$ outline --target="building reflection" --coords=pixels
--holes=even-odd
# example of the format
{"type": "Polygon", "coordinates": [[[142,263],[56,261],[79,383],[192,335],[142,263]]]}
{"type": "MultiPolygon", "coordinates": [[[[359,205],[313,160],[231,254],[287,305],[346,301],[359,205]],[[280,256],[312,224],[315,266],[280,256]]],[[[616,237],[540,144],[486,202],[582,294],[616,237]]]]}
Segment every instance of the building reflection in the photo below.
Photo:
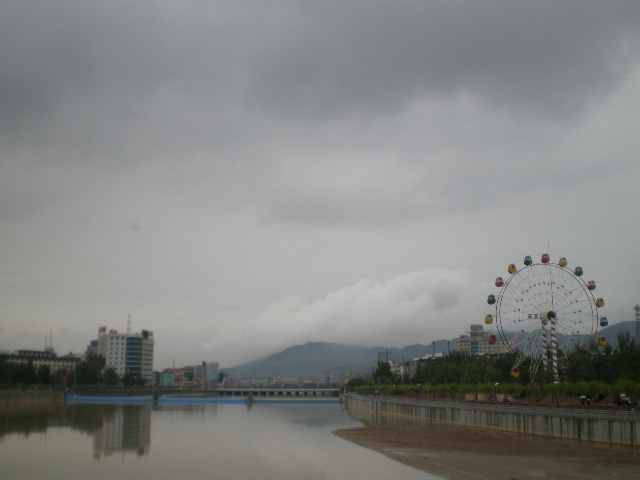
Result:
{"type": "Polygon", "coordinates": [[[148,455],[149,451],[151,434],[151,405],[122,405],[117,407],[113,415],[103,421],[102,427],[94,431],[94,439],[93,455],[95,459],[105,458],[115,453],[122,452],[136,452],[137,456],[148,455]]]}

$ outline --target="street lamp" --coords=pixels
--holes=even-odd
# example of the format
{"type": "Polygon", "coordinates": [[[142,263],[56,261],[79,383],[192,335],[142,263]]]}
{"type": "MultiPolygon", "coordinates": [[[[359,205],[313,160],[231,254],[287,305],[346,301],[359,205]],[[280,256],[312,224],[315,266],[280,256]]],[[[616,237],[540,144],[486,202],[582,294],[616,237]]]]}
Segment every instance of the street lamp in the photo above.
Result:
{"type": "Polygon", "coordinates": [[[497,389],[500,384],[501,383],[496,382],[494,385],[494,393],[496,400],[496,402],[498,402],[497,391],[497,389]]]}
{"type": "Polygon", "coordinates": [[[416,395],[419,400],[419,392],[421,385],[422,384],[417,384],[416,387],[416,395]]]}

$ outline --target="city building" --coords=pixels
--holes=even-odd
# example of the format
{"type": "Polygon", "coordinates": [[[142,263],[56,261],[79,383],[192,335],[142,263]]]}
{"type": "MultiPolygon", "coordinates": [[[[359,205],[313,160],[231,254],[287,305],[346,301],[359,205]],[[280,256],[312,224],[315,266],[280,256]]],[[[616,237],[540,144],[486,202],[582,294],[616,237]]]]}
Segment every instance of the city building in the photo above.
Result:
{"type": "Polygon", "coordinates": [[[220,374],[218,362],[208,362],[202,361],[201,365],[190,366],[186,366],[179,368],[168,368],[159,373],[158,378],[159,385],[163,386],[185,388],[191,388],[210,389],[219,386],[219,376],[220,374]]]}
{"type": "Polygon", "coordinates": [[[82,355],[75,355],[71,353],[67,355],[59,356],[53,351],[53,348],[48,348],[44,350],[17,350],[12,353],[6,352],[0,354],[0,358],[8,363],[14,363],[27,364],[31,361],[33,366],[36,370],[42,366],[46,366],[50,368],[51,373],[62,372],[70,372],[75,371],[77,365],[82,359],[82,355]]]}
{"type": "Polygon", "coordinates": [[[113,368],[117,374],[121,377],[130,372],[142,378],[148,383],[153,383],[153,355],[154,343],[153,332],[144,330],[139,333],[120,333],[116,330],[107,330],[103,325],[99,330],[97,345],[90,344],[87,350],[88,352],[95,348],[97,355],[104,358],[105,364],[104,369],[113,368]]]}
{"type": "Polygon", "coordinates": [[[175,385],[175,373],[172,371],[164,371],[159,373],[159,378],[157,382],[158,385],[164,387],[174,387],[175,385]]]}
{"type": "Polygon", "coordinates": [[[470,326],[469,335],[461,335],[456,344],[456,350],[460,352],[465,352],[474,355],[492,355],[506,353],[509,351],[509,343],[498,339],[495,334],[487,334],[483,329],[483,325],[479,324],[474,324],[470,326]]]}
{"type": "Polygon", "coordinates": [[[425,365],[429,362],[437,361],[441,361],[443,357],[441,353],[437,353],[436,356],[428,355],[421,357],[415,358],[405,363],[399,368],[394,371],[394,366],[392,366],[392,371],[395,375],[399,375],[404,378],[405,376],[411,378],[417,373],[421,366],[425,365]]]}
{"type": "Polygon", "coordinates": [[[208,362],[202,361],[201,365],[195,365],[194,382],[196,386],[205,389],[210,389],[217,385],[219,373],[219,366],[218,362],[208,362]]]}

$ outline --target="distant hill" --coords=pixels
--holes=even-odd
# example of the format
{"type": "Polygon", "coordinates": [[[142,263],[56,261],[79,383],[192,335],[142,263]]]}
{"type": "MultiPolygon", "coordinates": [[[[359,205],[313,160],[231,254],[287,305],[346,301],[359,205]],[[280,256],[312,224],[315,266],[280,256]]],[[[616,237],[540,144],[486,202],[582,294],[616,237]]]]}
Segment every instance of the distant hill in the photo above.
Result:
{"type": "MultiPolygon", "coordinates": [[[[457,339],[452,340],[440,340],[428,345],[415,344],[401,348],[391,347],[368,347],[336,343],[318,342],[311,342],[301,345],[292,346],[280,352],[223,370],[234,377],[297,376],[316,375],[334,372],[352,372],[364,374],[372,373],[380,354],[396,363],[402,363],[412,359],[434,354],[439,355],[454,350],[457,339]]],[[[629,331],[635,339],[635,321],[625,321],[601,329],[597,334],[605,336],[607,340],[614,348],[617,344],[617,337],[620,332],[629,331]]],[[[588,341],[588,336],[581,336],[580,341],[584,342],[588,341]]]]}
{"type": "Polygon", "coordinates": [[[428,345],[413,345],[402,348],[372,347],[322,342],[310,342],[303,345],[292,346],[278,353],[240,365],[223,369],[232,376],[240,377],[289,375],[294,376],[322,374],[332,372],[348,372],[367,373],[371,372],[381,354],[398,363],[434,353],[441,354],[455,348],[455,341],[440,340],[428,345]]]}
{"type": "Polygon", "coordinates": [[[601,329],[598,332],[598,336],[602,335],[606,338],[608,343],[612,345],[613,347],[617,346],[617,336],[624,331],[628,331],[631,335],[632,338],[635,338],[636,332],[636,321],[623,321],[625,322],[620,322],[601,329]]]}

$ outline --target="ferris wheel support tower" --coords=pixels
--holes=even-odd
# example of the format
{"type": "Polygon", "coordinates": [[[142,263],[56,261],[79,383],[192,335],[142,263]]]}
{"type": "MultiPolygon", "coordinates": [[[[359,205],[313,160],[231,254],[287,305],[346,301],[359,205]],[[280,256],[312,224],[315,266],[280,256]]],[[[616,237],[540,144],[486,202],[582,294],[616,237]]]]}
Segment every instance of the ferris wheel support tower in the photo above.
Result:
{"type": "MultiPolygon", "coordinates": [[[[519,367],[528,359],[529,374],[532,380],[540,364],[554,381],[559,383],[561,370],[566,366],[566,353],[585,335],[589,337],[589,344],[595,339],[598,326],[604,327],[608,325],[607,317],[599,317],[599,309],[604,307],[604,300],[593,296],[596,285],[594,280],[586,281],[582,279],[583,267],[567,268],[567,258],[561,256],[556,263],[551,261],[550,255],[544,253],[539,263],[534,263],[531,256],[524,257],[524,269],[512,264],[507,268],[510,278],[497,277],[494,285],[500,289],[498,295],[490,294],[487,298],[487,303],[495,306],[495,320],[500,337],[515,358],[511,373],[516,378],[520,376],[519,367]]],[[[597,342],[598,346],[607,346],[605,336],[600,336],[597,342]]],[[[494,314],[486,314],[485,323],[493,324],[494,314]]],[[[640,306],[638,306],[638,333],[640,337],[640,306]]]]}
{"type": "Polygon", "coordinates": [[[640,306],[638,303],[634,308],[635,312],[636,324],[636,341],[640,343],[640,306]]]}

